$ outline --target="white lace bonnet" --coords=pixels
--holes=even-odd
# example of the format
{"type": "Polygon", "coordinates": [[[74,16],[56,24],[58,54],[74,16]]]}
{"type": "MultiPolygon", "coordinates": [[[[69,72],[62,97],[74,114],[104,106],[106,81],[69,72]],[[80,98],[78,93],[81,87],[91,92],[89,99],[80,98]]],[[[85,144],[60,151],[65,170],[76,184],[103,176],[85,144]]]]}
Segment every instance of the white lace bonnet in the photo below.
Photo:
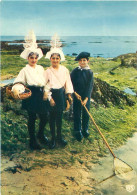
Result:
{"type": "Polygon", "coordinates": [[[21,57],[25,59],[28,59],[29,54],[32,52],[37,53],[39,55],[38,59],[40,59],[43,55],[43,53],[41,49],[40,48],[36,48],[38,47],[36,41],[36,37],[33,30],[32,29],[26,37],[25,35],[25,43],[23,43],[24,51],[20,54],[20,58],[21,57]]]}
{"type": "Polygon", "coordinates": [[[61,58],[61,61],[65,61],[65,57],[61,47],[62,44],[58,35],[56,33],[51,39],[50,43],[51,47],[49,53],[48,51],[45,57],[45,58],[50,59],[51,55],[55,53],[59,54],[61,58]]]}

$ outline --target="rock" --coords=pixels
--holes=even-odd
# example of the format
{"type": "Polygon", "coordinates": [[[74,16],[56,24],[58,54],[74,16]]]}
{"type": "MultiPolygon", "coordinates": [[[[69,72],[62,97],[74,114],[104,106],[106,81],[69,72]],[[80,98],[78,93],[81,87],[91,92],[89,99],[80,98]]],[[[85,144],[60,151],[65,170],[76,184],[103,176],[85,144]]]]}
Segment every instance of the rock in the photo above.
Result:
{"type": "Polygon", "coordinates": [[[22,172],[19,170],[23,168],[21,166],[16,164],[12,161],[10,161],[7,159],[2,159],[1,165],[2,164],[1,168],[1,172],[8,171],[14,173],[18,172],[20,173],[22,172]]]}
{"type": "Polygon", "coordinates": [[[115,61],[116,61],[120,59],[121,61],[121,62],[120,66],[131,67],[135,67],[133,68],[137,69],[137,53],[131,53],[127,54],[121,55],[115,58],[112,59],[115,61]]]}
{"type": "Polygon", "coordinates": [[[72,53],[72,56],[77,56],[79,54],[75,53],[72,53]]]}
{"type": "Polygon", "coordinates": [[[94,84],[93,91],[91,97],[94,101],[95,102],[98,104],[102,104],[107,107],[108,106],[111,104],[114,105],[119,105],[126,104],[130,106],[132,106],[136,103],[128,97],[123,91],[121,91],[115,87],[110,85],[106,82],[101,80],[102,79],[96,78],[94,80],[94,84]]]}

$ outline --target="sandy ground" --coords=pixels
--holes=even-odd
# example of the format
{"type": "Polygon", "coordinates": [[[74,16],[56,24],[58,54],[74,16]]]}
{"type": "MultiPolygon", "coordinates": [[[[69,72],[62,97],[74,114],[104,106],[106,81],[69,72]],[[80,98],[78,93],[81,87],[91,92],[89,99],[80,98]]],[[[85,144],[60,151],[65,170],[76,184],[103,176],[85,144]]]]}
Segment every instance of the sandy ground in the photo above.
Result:
{"type": "Polygon", "coordinates": [[[34,194],[41,195],[67,195],[94,194],[93,189],[93,187],[95,183],[94,178],[92,178],[92,174],[84,165],[78,164],[72,166],[67,168],[63,167],[47,166],[47,165],[42,168],[39,167],[31,170],[32,171],[27,172],[19,169],[18,168],[15,174],[11,171],[7,171],[8,167],[12,168],[16,166],[13,161],[9,161],[8,159],[2,159],[2,175],[1,173],[2,182],[1,189],[2,195],[14,194],[15,195],[36,195],[34,194]]]}

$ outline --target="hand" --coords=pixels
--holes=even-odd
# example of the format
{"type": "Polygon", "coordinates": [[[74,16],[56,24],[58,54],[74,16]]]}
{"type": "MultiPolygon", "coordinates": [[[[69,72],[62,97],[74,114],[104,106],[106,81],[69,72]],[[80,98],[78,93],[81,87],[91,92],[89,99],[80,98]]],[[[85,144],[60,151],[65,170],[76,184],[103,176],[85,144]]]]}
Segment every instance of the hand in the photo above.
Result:
{"type": "Polygon", "coordinates": [[[86,97],[83,101],[83,105],[85,106],[87,104],[88,98],[86,97]]]}
{"type": "Polygon", "coordinates": [[[69,100],[66,100],[66,109],[64,110],[68,111],[70,107],[70,105],[69,100]]]}
{"type": "Polygon", "coordinates": [[[69,95],[68,93],[68,100],[71,105],[73,101],[73,100],[70,93],[69,95]]]}
{"type": "Polygon", "coordinates": [[[19,90],[15,89],[13,90],[14,98],[16,99],[20,99],[19,94],[19,90]]]}
{"type": "Polygon", "coordinates": [[[46,92],[44,92],[43,99],[45,102],[48,98],[48,93],[46,92]]]}
{"type": "Polygon", "coordinates": [[[75,92],[74,93],[77,99],[81,101],[81,96],[75,92]]]}
{"type": "Polygon", "coordinates": [[[55,102],[52,97],[50,101],[50,106],[53,106],[51,107],[55,106],[55,102]]]}

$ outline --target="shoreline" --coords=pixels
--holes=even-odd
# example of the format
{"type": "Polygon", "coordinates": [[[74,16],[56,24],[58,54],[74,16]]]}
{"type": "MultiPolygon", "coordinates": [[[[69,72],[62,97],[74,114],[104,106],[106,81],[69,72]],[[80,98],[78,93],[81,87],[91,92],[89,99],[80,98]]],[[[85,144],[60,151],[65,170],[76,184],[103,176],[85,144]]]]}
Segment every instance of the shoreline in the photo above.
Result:
{"type": "MultiPolygon", "coordinates": [[[[119,37],[111,36],[102,36],[64,36],[66,37],[61,37],[61,41],[63,45],[63,50],[66,56],[67,55],[73,56],[74,53],[78,54],[81,50],[81,48],[83,48],[82,50],[87,50],[87,52],[91,53],[91,56],[95,57],[100,56],[98,57],[113,58],[124,53],[131,53],[136,52],[137,49],[136,46],[137,39],[131,36],[132,37],[125,37],[117,36],[119,37]]],[[[22,44],[24,41],[24,37],[17,37],[15,36],[13,40],[9,36],[9,41],[7,40],[5,40],[5,42],[7,46],[6,48],[8,49],[11,47],[12,49],[14,45],[12,45],[17,43],[16,47],[19,47],[23,49],[23,45],[22,44]],[[8,41],[11,44],[11,45],[8,45],[8,41]],[[20,46],[17,44],[21,44],[20,46]]],[[[43,36],[36,38],[38,39],[37,42],[41,48],[46,46],[49,51],[50,47],[50,44],[49,44],[51,37],[49,36],[43,36]]]]}

